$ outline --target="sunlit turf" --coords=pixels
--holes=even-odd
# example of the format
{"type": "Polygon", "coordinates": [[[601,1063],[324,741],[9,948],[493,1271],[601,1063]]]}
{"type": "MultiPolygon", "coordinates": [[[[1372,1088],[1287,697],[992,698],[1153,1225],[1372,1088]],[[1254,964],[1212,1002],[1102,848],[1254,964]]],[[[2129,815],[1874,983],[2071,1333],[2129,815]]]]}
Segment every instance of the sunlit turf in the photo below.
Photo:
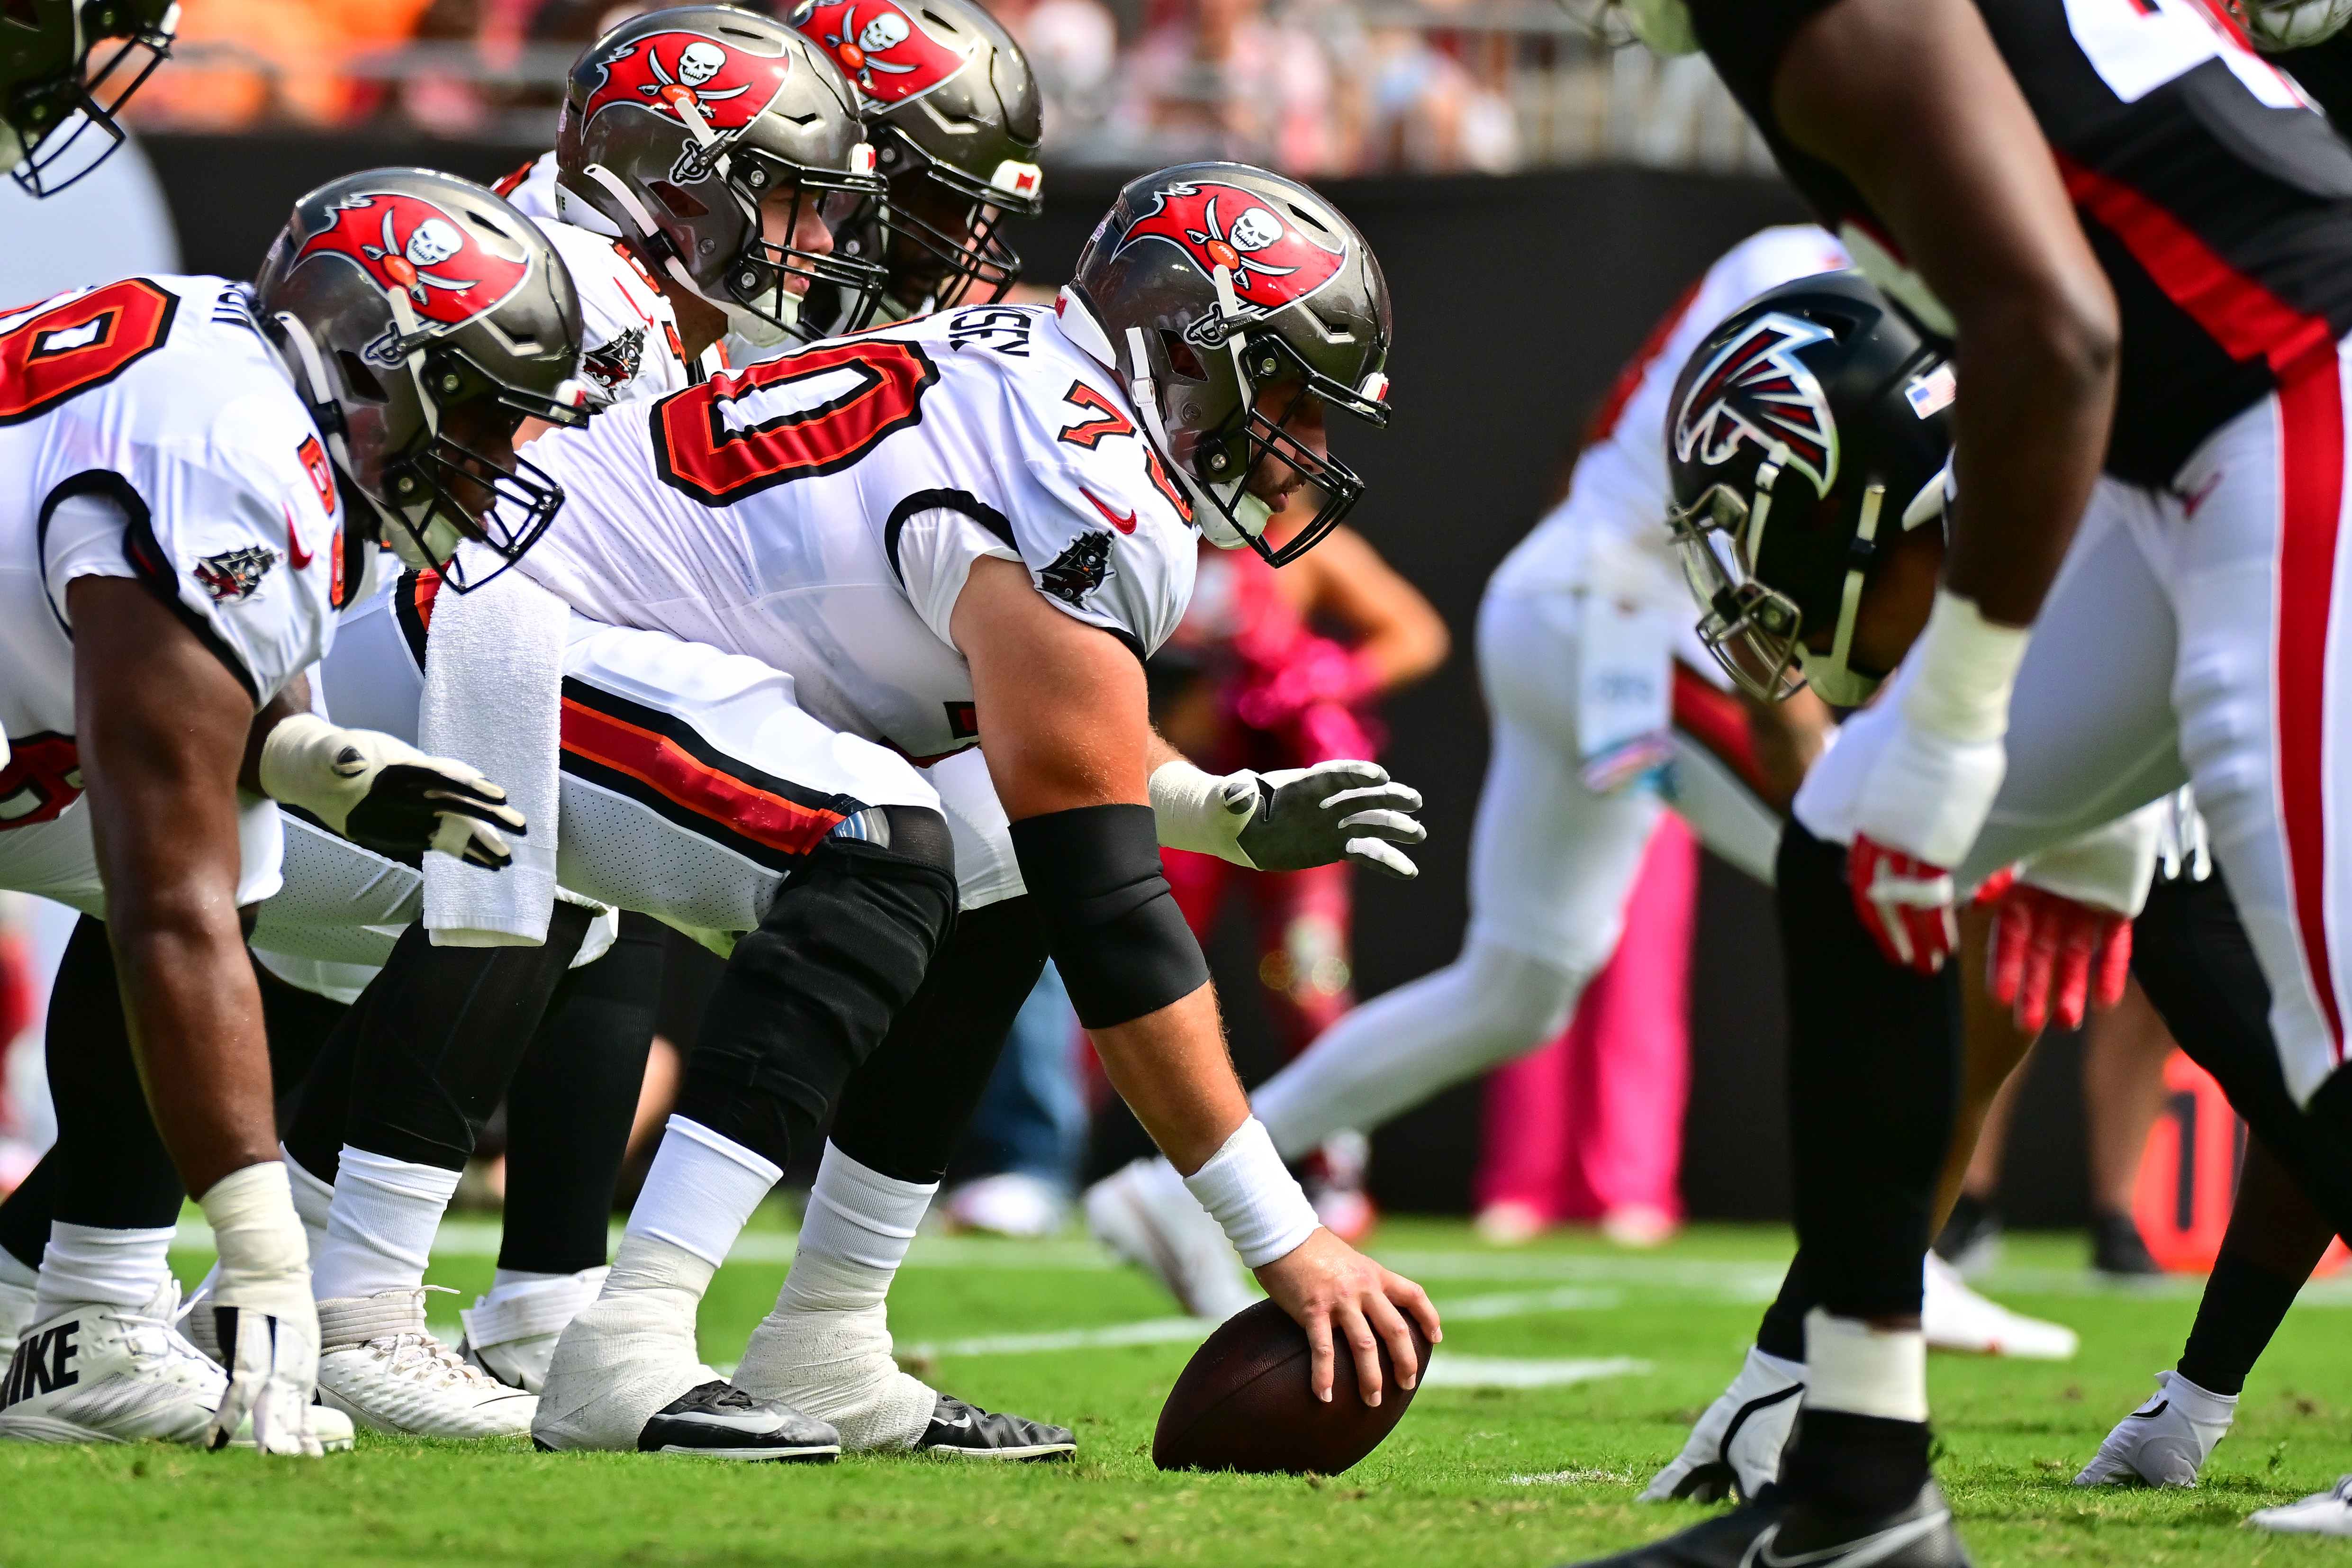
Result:
{"type": "MultiPolygon", "coordinates": [[[[1171,1307],[1145,1279],[1107,1266],[1083,1240],[1031,1245],[924,1240],[896,1290],[893,1312],[901,1348],[930,1346],[926,1375],[968,1400],[1072,1425],[1083,1444],[1075,1465],[982,1468],[905,1457],[849,1458],[829,1468],[751,1466],[362,1437],[357,1453],[308,1464],[147,1447],[91,1451],[0,1447],[0,1566],[99,1563],[314,1563],[1376,1564],[1498,1568],[1579,1561],[1702,1518],[1696,1506],[1641,1507],[1632,1498],[1735,1368],[1789,1248],[1784,1232],[1703,1227],[1654,1254],[1627,1254],[1587,1237],[1495,1250],[1457,1225],[1392,1221],[1377,1248],[1446,1303],[1466,1304],[1439,1352],[1525,1382],[1564,1362],[1615,1373],[1563,1386],[1427,1388],[1389,1445],[1345,1477],[1291,1479],[1158,1474],[1148,1458],[1156,1410],[1190,1349],[1181,1342],[974,1354],[958,1342],[1167,1320],[1171,1307]]],[[[2352,1563],[2352,1542],[2273,1537],[2241,1528],[2246,1512],[2326,1487],[2352,1462],[2352,1289],[2326,1284],[2308,1291],[2249,1386],[2238,1424],[2195,1492],[2078,1491],[2067,1483],[2115,1419],[2147,1394],[2152,1372],[2173,1362],[2195,1306],[2193,1280],[2138,1292],[2101,1289],[2084,1273],[2078,1238],[2016,1238],[1989,1289],[2011,1305],[2078,1328],[2084,1353],[2065,1365],[1938,1357],[1931,1371],[1943,1475],[1979,1563],[2352,1563]]],[[[705,1355],[727,1363],[774,1295],[786,1236],[759,1232],[767,1257],[722,1269],[703,1316],[705,1355]]],[[[446,1230],[433,1280],[472,1296],[491,1273],[480,1227],[446,1230]]],[[[192,1249],[174,1258],[190,1279],[209,1261],[192,1249]]],[[[454,1321],[458,1297],[437,1297],[434,1318],[454,1321]]]]}

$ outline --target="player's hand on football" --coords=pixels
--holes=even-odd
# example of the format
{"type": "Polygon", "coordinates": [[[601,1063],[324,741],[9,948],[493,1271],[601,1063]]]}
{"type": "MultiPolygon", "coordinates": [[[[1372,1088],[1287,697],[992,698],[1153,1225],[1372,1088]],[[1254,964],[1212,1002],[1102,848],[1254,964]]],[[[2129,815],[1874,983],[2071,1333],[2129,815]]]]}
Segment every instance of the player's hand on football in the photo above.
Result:
{"type": "Polygon", "coordinates": [[[394,858],[412,858],[432,848],[491,870],[510,863],[512,852],[501,832],[526,835],[526,818],[506,802],[506,792],[467,763],[423,752],[393,736],[371,731],[341,729],[308,713],[290,716],[271,731],[261,752],[260,783],[272,798],[311,813],[332,830],[363,847],[394,858]]]}
{"type": "Polygon", "coordinates": [[[2012,1008],[2020,1029],[2036,1034],[2053,1017],[2064,1028],[2079,1027],[2092,1005],[2105,1010],[2120,1003],[2128,976],[2133,928],[2127,916],[2012,879],[1995,895],[1987,988],[1995,1000],[2012,1008]]]}
{"type": "Polygon", "coordinates": [[[1418,1383],[1421,1368],[1405,1314],[1410,1313],[1432,1344],[1443,1339],[1438,1314],[1421,1287],[1361,1255],[1326,1228],[1318,1228],[1297,1249],[1255,1270],[1261,1286],[1305,1329],[1311,1351],[1310,1384],[1318,1400],[1330,1401],[1338,1373],[1338,1350],[1343,1341],[1352,1359],[1360,1391],[1366,1405],[1379,1405],[1383,1392],[1378,1346],[1386,1343],[1399,1384],[1409,1390],[1418,1383]]]}
{"type": "Polygon", "coordinates": [[[1948,869],[1881,846],[1865,836],[1857,836],[1848,854],[1848,876],[1856,912],[1861,923],[1890,963],[1925,975],[1938,973],[1958,942],[1954,881],[1948,869]]]}
{"type": "Polygon", "coordinates": [[[1385,769],[1367,760],[1334,760],[1307,768],[1229,775],[1228,806],[1247,809],[1251,795],[1241,787],[1244,780],[1255,793],[1256,808],[1238,834],[1239,847],[1258,869],[1289,871],[1349,860],[1402,880],[1418,877],[1418,868],[1398,847],[1423,843],[1427,830],[1410,815],[1422,807],[1420,792],[1391,779],[1385,769]]]}

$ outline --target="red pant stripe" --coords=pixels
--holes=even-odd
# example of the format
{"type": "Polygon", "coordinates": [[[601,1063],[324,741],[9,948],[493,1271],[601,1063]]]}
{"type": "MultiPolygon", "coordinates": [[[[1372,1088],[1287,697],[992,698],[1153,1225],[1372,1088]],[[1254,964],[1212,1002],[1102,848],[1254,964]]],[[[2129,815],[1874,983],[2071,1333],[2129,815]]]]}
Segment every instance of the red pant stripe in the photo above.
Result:
{"type": "Polygon", "coordinates": [[[2277,614],[2277,756],[2289,880],[2305,960],[2327,1026],[2335,1059],[2343,1061],[2343,1030],[2334,985],[2326,917],[2326,827],[2324,795],[2326,649],[2342,503],[2345,458],[2344,405],[2338,363],[2333,355],[2283,382],[2278,395],[2282,478],[2277,614]]]}

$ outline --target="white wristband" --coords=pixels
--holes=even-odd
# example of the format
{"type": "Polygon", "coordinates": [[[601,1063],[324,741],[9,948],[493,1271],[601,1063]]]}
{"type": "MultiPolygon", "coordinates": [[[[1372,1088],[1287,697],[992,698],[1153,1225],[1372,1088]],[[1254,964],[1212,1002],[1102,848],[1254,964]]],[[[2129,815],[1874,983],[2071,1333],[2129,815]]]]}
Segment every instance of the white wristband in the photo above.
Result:
{"type": "Polygon", "coordinates": [[[1989,623],[1974,602],[1939,587],[1925,630],[1909,657],[1918,668],[1903,697],[1905,719],[1921,731],[1964,745],[2000,740],[2006,732],[2011,695],[2030,637],[2030,630],[1989,623]]]}
{"type": "Polygon", "coordinates": [[[299,1319],[312,1310],[306,1235],[294,1205],[285,1164],[271,1160],[235,1171],[196,1199],[213,1230],[220,1268],[213,1297],[221,1306],[250,1309],[274,1317],[299,1319]]]}
{"type": "Polygon", "coordinates": [[[1255,816],[1257,802],[1256,775],[1247,771],[1228,775],[1213,775],[1180,757],[1162,764],[1151,773],[1148,785],[1158,840],[1165,847],[1206,854],[1245,867],[1255,866],[1237,843],[1240,833],[1255,816]]]}
{"type": "Polygon", "coordinates": [[[1201,1169],[1183,1180],[1193,1196],[1217,1220],[1245,1266],[1254,1269],[1286,1255],[1304,1242],[1320,1226],[1315,1210],[1276,1152],[1264,1124],[1254,1117],[1246,1120],[1201,1169]]]}
{"type": "Polygon", "coordinates": [[[278,722],[265,740],[257,771],[264,793],[275,800],[310,811],[341,834],[351,811],[366,794],[367,782],[357,768],[341,772],[336,764],[352,743],[349,733],[311,713],[296,713],[278,722]]]}

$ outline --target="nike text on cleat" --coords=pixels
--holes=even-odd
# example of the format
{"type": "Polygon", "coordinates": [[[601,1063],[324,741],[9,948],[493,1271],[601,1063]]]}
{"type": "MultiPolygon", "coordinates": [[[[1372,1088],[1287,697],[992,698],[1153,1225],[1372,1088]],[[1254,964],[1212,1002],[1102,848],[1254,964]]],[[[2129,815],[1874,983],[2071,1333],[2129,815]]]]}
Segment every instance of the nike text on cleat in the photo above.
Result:
{"type": "Polygon", "coordinates": [[[1654,1476],[1638,1501],[1694,1500],[1715,1503],[1734,1493],[1750,1501],[1776,1479],[1804,1387],[1804,1363],[1788,1361],[1751,1346],[1738,1375],[1698,1419],[1680,1455],[1654,1476]]]}
{"type": "Polygon", "coordinates": [[[145,1306],[136,1310],[108,1303],[79,1303],[26,1327],[0,1386],[0,1439],[54,1443],[131,1442],[152,1439],[200,1445],[227,1385],[226,1374],[174,1330],[178,1283],[167,1279],[145,1306]]]}
{"type": "Polygon", "coordinates": [[[2024,1359],[2063,1361],[2074,1358],[2079,1343],[2075,1331],[2063,1325],[2027,1317],[1989,1300],[1969,1288],[1953,1267],[1931,1252],[1926,1257],[1922,1329],[1927,1343],[1932,1349],[2024,1359]]]}
{"type": "Polygon", "coordinates": [[[1747,1505],[1647,1546],[1583,1564],[1580,1568],[1970,1568],[1970,1561],[1953,1527],[1949,1510],[1936,1483],[1930,1479],[1909,1505],[1890,1514],[1862,1517],[1835,1514],[1788,1498],[1777,1489],[1764,1502],[1747,1505]]]}
{"type": "Polygon", "coordinates": [[[2257,1511],[2245,1521],[2250,1527],[2281,1532],[2352,1536],[2352,1476],[2346,1476],[2328,1491],[2309,1496],[2295,1502],[2257,1511]]]}
{"type": "Polygon", "coordinates": [[[2100,1447],[2093,1460],[2074,1479],[2076,1486],[2139,1481],[2154,1486],[2194,1487],[2202,1465],[2231,1426],[2238,1397],[2212,1394],[2172,1370],[2158,1373],[2158,1393],[2116,1425],[2100,1447]]]}
{"type": "Polygon", "coordinates": [[[1143,1268],[1164,1285],[1190,1315],[1220,1322],[1254,1301],[1241,1264],[1215,1219],[1202,1208],[1172,1168],[1158,1158],[1138,1160],[1088,1188],[1083,1204],[1091,1234],[1120,1257],[1143,1268]]]}
{"type": "Polygon", "coordinates": [[[1005,1414],[985,1412],[943,1393],[938,1398],[927,1429],[913,1446],[917,1450],[950,1458],[996,1460],[1047,1460],[1072,1458],[1076,1447],[1074,1434],[1068,1429],[1005,1414]]]}
{"type": "Polygon", "coordinates": [[[639,1451],[747,1461],[829,1462],[841,1451],[838,1435],[832,1426],[777,1402],[757,1399],[720,1380],[702,1384],[657,1411],[646,1424],[636,1442],[639,1451]]]}
{"type": "Polygon", "coordinates": [[[610,1268],[601,1266],[553,1279],[535,1280],[497,1288],[459,1313],[466,1331],[457,1350],[461,1357],[504,1384],[536,1394],[541,1390],[557,1340],[574,1317],[596,1300],[610,1268]]]}
{"type": "Polygon", "coordinates": [[[463,1361],[425,1329],[423,1288],[318,1302],[321,1339],[318,1380],[321,1402],[373,1431],[448,1438],[476,1438],[520,1435],[529,1431],[538,1403],[532,1395],[502,1384],[463,1361]]]}

